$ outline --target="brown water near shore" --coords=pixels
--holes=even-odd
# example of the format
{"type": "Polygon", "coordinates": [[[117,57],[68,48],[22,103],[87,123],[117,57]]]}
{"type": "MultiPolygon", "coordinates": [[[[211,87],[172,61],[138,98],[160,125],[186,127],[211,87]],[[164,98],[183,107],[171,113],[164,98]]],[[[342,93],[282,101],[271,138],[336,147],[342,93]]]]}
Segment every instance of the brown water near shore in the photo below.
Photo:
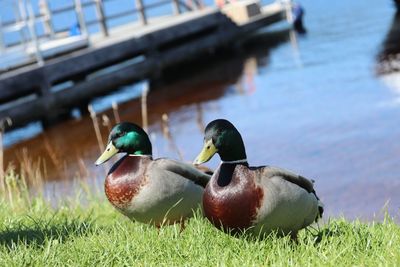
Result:
{"type": "MultiPolygon", "coordinates": [[[[93,162],[100,152],[92,121],[89,114],[81,118],[63,123],[53,127],[33,138],[16,144],[5,150],[5,159],[6,163],[19,162],[23,159],[24,150],[27,150],[27,155],[32,159],[42,159],[46,164],[46,180],[70,179],[76,175],[74,172],[81,166],[81,175],[85,173],[84,168],[93,169],[93,162]],[[64,169],[60,169],[61,166],[66,166],[64,169]]],[[[241,73],[242,69],[240,63],[235,65],[238,68],[230,72],[224,67],[224,72],[225,76],[210,76],[208,72],[196,74],[191,83],[182,82],[154,90],[150,90],[147,103],[148,107],[148,116],[150,128],[150,132],[163,135],[161,126],[163,114],[168,114],[177,110],[186,105],[193,105],[221,97],[230,83],[234,83],[241,73]],[[198,78],[200,80],[192,82],[198,78]]],[[[135,99],[118,105],[118,113],[122,121],[129,121],[141,124],[141,106],[140,99],[135,99]]],[[[115,124],[113,109],[109,109],[98,115],[103,142],[106,142],[109,130],[109,127],[101,124],[103,115],[107,116],[110,120],[111,125],[115,124]]],[[[202,110],[198,108],[193,110],[188,110],[187,115],[195,121],[201,114],[202,110]]]]}

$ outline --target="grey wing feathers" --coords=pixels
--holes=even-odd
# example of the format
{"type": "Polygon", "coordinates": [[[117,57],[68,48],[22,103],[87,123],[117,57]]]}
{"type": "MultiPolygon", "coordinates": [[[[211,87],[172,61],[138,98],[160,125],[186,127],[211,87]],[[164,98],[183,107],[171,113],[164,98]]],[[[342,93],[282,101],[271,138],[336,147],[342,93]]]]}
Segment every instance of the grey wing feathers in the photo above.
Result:
{"type": "Polygon", "coordinates": [[[275,176],[279,176],[288,181],[297,185],[301,187],[310,193],[315,193],[313,186],[313,181],[301,176],[281,168],[266,166],[263,171],[265,177],[270,178],[275,176]]]}
{"type": "Polygon", "coordinates": [[[271,178],[275,176],[279,176],[286,180],[299,186],[306,190],[308,192],[314,194],[316,198],[318,201],[318,214],[315,220],[316,221],[318,220],[317,219],[322,217],[324,210],[324,206],[322,202],[320,200],[315,191],[313,186],[314,182],[315,181],[311,179],[311,180],[281,168],[266,166],[263,170],[264,176],[268,178],[271,178]]]}
{"type": "Polygon", "coordinates": [[[190,164],[169,159],[163,158],[161,158],[154,161],[158,164],[158,165],[164,169],[177,174],[194,182],[194,183],[203,187],[205,187],[209,181],[211,177],[210,175],[205,173],[198,170],[190,164]]]}

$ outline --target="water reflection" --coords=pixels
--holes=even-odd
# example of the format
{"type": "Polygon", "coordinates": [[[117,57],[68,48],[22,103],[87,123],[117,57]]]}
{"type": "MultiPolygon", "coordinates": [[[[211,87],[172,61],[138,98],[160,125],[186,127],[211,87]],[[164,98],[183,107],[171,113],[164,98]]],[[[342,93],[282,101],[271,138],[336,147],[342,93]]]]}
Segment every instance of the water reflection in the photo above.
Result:
{"type": "MultiPolygon", "coordinates": [[[[205,122],[203,118],[204,109],[203,104],[218,99],[227,94],[253,94],[257,89],[254,82],[254,77],[257,73],[259,66],[267,66],[271,49],[288,40],[288,31],[281,31],[252,37],[241,49],[234,54],[224,51],[216,51],[217,55],[213,57],[205,57],[198,61],[174,68],[168,69],[163,72],[160,79],[150,81],[150,90],[147,96],[147,102],[149,130],[152,141],[159,144],[161,139],[169,144],[169,149],[176,152],[182,159],[183,157],[175,143],[172,135],[165,130],[173,127],[169,121],[177,114],[192,120],[197,127],[196,131],[200,134],[204,129],[205,122]]],[[[86,115],[81,118],[69,121],[46,130],[35,137],[10,146],[5,152],[5,158],[6,164],[14,164],[16,168],[21,168],[21,162],[32,162],[40,165],[45,178],[49,182],[46,186],[50,191],[57,190],[64,192],[73,185],[67,185],[64,181],[57,184],[53,181],[68,180],[75,178],[97,177],[103,179],[105,169],[94,167],[93,163],[100,153],[98,144],[90,116],[86,115]]],[[[118,104],[118,115],[122,121],[130,121],[141,124],[142,116],[140,98],[118,104]]],[[[100,132],[103,140],[106,139],[110,125],[115,123],[116,109],[109,108],[100,114],[96,114],[100,121],[100,132]]],[[[158,156],[157,144],[155,147],[155,156],[158,156]]],[[[110,102],[102,104],[111,106],[110,102]]],[[[173,125],[180,124],[174,120],[173,125]]],[[[27,169],[33,169],[32,165],[27,169]]]]}

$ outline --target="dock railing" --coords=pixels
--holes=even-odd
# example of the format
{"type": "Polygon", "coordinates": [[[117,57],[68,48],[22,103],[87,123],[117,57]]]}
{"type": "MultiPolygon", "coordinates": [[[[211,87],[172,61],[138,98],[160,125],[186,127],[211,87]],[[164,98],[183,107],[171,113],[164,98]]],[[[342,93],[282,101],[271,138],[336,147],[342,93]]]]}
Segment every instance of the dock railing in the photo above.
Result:
{"type": "MultiPolygon", "coordinates": [[[[10,5],[13,12],[13,18],[3,22],[0,12],[0,57],[11,51],[17,51],[27,56],[28,63],[33,60],[42,65],[45,56],[41,44],[45,42],[64,39],[74,35],[78,35],[87,41],[89,36],[100,32],[105,37],[109,36],[110,32],[110,28],[109,24],[114,20],[136,15],[137,19],[128,20],[130,23],[137,22],[146,26],[149,22],[148,12],[152,9],[159,8],[163,6],[172,5],[172,11],[169,15],[175,16],[190,11],[196,10],[204,7],[200,1],[192,1],[192,6],[180,0],[161,0],[146,4],[144,0],[131,0],[133,6],[129,7],[124,5],[116,12],[108,14],[105,3],[116,1],[117,0],[75,0],[66,5],[52,9],[51,2],[47,0],[29,0],[16,0],[8,2],[0,2],[0,10],[2,5],[10,5]],[[76,24],[55,28],[55,17],[70,14],[75,13],[76,24]],[[87,10],[95,8],[95,16],[89,16],[87,10]],[[6,35],[11,33],[14,34],[13,40],[8,40],[6,35]],[[14,38],[16,32],[19,38],[14,38]],[[93,29],[96,25],[98,30],[93,29]]],[[[19,62],[15,62],[16,65],[23,65],[25,60],[19,62]]],[[[14,68],[19,66],[10,65],[6,68],[14,68]]],[[[74,23],[73,18],[68,23],[74,23]]]]}

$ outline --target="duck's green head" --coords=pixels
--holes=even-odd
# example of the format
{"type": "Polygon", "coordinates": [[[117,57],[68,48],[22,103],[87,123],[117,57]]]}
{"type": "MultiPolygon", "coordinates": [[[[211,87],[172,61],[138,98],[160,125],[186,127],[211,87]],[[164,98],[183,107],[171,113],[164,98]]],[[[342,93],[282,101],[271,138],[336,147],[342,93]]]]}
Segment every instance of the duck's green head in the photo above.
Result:
{"type": "Polygon", "coordinates": [[[208,161],[212,158],[215,153],[219,154],[222,161],[231,161],[246,160],[246,154],[244,144],[241,136],[237,129],[234,126],[234,125],[227,120],[223,119],[218,119],[213,121],[208,124],[205,130],[204,145],[202,150],[195,160],[193,164],[200,164],[208,161]]]}
{"type": "Polygon", "coordinates": [[[151,143],[148,136],[144,130],[139,126],[135,124],[131,123],[124,122],[118,124],[114,126],[110,133],[108,143],[106,148],[102,155],[101,155],[94,164],[99,165],[105,162],[118,153],[127,153],[133,155],[152,155],[152,148],[151,143]]]}

